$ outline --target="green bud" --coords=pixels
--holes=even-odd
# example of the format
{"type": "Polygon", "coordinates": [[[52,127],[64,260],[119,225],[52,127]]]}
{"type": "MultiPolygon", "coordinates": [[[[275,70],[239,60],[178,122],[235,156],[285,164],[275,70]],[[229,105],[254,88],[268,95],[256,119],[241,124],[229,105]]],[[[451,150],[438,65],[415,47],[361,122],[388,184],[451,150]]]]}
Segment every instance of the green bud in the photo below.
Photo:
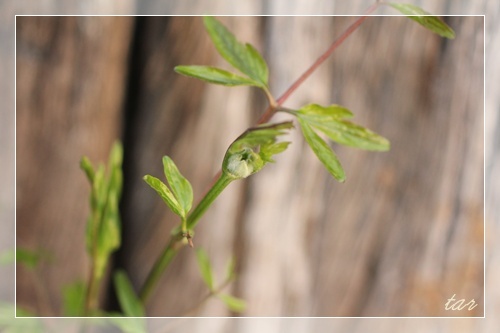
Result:
{"type": "Polygon", "coordinates": [[[252,149],[248,148],[244,148],[243,150],[236,152],[227,154],[224,163],[223,169],[228,175],[234,179],[240,179],[245,178],[257,171],[257,164],[259,164],[260,159],[259,155],[255,153],[252,149]]]}

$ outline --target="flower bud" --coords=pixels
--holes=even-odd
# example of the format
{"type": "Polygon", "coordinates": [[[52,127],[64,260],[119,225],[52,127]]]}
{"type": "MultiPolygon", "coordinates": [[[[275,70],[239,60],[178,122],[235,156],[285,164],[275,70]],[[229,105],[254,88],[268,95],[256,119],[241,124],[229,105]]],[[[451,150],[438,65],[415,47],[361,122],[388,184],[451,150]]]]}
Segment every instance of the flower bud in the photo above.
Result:
{"type": "Polygon", "coordinates": [[[226,155],[224,171],[229,175],[235,179],[245,178],[251,175],[254,171],[254,160],[259,157],[249,148],[245,148],[245,149],[227,156],[226,155]]]}

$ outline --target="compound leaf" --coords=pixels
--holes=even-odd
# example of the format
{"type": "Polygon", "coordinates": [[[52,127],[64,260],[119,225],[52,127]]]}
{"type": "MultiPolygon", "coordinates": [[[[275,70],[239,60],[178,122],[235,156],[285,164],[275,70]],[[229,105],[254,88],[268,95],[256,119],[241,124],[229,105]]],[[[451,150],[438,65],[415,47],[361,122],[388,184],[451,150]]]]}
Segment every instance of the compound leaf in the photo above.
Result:
{"type": "Polygon", "coordinates": [[[267,87],[268,81],[268,68],[266,62],[255,48],[249,44],[241,44],[230,31],[221,23],[213,17],[204,17],[204,22],[206,29],[210,36],[216,48],[223,58],[227,61],[234,67],[258,83],[261,88],[267,87]]]}

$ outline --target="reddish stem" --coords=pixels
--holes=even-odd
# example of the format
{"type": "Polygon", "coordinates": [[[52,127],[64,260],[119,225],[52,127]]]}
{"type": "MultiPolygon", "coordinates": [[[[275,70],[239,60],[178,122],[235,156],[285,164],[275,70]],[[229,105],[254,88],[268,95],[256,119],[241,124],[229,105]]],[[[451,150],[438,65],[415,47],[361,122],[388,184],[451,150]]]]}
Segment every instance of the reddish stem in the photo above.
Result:
{"type": "MultiPolygon", "coordinates": [[[[360,17],[354,22],[336,39],[332,43],[328,49],[305,71],[285,92],[282,96],[277,99],[277,106],[282,105],[290,96],[312,73],[333,53],[336,48],[342,44],[344,40],[356,30],[373,11],[378,7],[379,3],[376,3],[367,9],[364,15],[360,17]]],[[[275,107],[269,106],[256,123],[258,124],[267,123],[276,111],[276,107],[275,107]]]]}

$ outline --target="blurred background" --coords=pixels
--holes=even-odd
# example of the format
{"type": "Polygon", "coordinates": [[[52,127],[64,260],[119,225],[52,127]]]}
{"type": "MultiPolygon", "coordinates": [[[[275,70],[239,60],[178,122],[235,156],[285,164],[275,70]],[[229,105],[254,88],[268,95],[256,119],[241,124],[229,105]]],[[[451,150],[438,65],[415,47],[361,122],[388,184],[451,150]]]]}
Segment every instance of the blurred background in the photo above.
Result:
{"type": "MultiPolygon", "coordinates": [[[[246,316],[483,316],[484,246],[484,177],[495,174],[494,155],[484,167],[484,17],[445,17],[457,34],[455,41],[444,40],[403,17],[371,17],[334,54],[332,58],[300,88],[285,105],[295,108],[310,102],[345,105],[355,113],[355,121],[390,139],[393,148],[387,153],[374,153],[333,145],[349,177],[344,185],[334,181],[307,147],[297,130],[291,135],[292,146],[256,176],[231,185],[202,219],[196,234],[195,245],[207,249],[217,275],[223,277],[226,261],[236,255],[238,278],[227,290],[247,301],[246,316]],[[453,295],[480,303],[473,311],[444,311],[444,303],[453,295]]],[[[212,86],[174,74],[172,67],[179,64],[224,65],[204,31],[201,18],[183,17],[16,17],[16,188],[17,246],[48,253],[51,258],[42,264],[36,274],[17,269],[17,304],[45,316],[61,314],[61,287],[87,276],[89,266],[83,242],[88,206],[89,187],[77,164],[82,155],[104,162],[114,139],[121,139],[125,146],[125,185],[121,208],[123,223],[123,248],[114,256],[113,267],[124,267],[138,289],[178,220],[141,178],[145,173],[162,176],[161,156],[169,154],[192,184],[198,201],[218,169],[227,146],[265,110],[265,97],[251,89],[212,86]],[[42,283],[43,295],[36,291],[36,283],[42,283]]],[[[270,17],[225,17],[221,19],[242,41],[248,41],[261,50],[270,67],[271,90],[278,97],[352,21],[353,17],[270,17]]],[[[173,262],[147,308],[149,316],[180,316],[206,294],[192,251],[186,247],[173,262]]],[[[337,5],[291,9],[278,1],[267,7],[267,13],[359,13],[369,4],[361,1],[348,10],[337,5]]],[[[460,6],[443,1],[437,3],[417,3],[432,12],[476,10],[487,6],[480,1],[460,6]]],[[[196,316],[233,316],[215,299],[206,303],[196,316]]],[[[492,207],[487,242],[499,240],[492,207]]],[[[109,308],[114,307],[111,286],[102,295],[102,303],[109,308]]],[[[486,123],[487,138],[494,139],[495,113],[486,123]]],[[[486,191],[493,204],[497,186],[487,181],[486,191]]],[[[487,99],[490,112],[498,108],[498,99],[487,99]]],[[[486,258],[486,264],[495,259],[495,251],[486,258]]],[[[488,31],[495,25],[488,20],[488,31]]],[[[250,6],[249,12],[261,10],[250,6]]]]}

